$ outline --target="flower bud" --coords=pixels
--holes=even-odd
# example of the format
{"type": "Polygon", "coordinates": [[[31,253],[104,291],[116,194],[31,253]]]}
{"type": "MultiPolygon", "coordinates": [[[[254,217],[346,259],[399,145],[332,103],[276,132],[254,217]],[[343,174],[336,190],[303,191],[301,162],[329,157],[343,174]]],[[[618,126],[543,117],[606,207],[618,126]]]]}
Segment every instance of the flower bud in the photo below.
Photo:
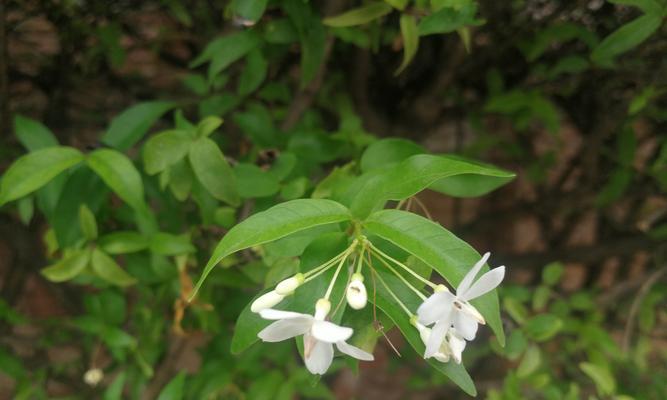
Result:
{"type": "Polygon", "coordinates": [[[441,292],[449,292],[449,290],[446,286],[442,284],[438,284],[434,289],[435,294],[436,293],[441,292]]]}
{"type": "Polygon", "coordinates": [[[90,386],[95,386],[103,379],[104,375],[103,371],[101,369],[97,368],[92,368],[88,370],[84,374],[83,378],[84,382],[90,386]]]}
{"type": "Polygon", "coordinates": [[[363,277],[360,273],[355,273],[352,277],[350,282],[347,288],[346,294],[346,298],[348,303],[353,309],[358,310],[364,308],[367,302],[367,294],[365,286],[363,283],[363,277]]]}
{"type": "Polygon", "coordinates": [[[251,312],[258,313],[263,310],[275,306],[283,300],[285,296],[279,294],[274,290],[273,290],[266,293],[258,298],[252,303],[251,308],[251,312]]]}
{"type": "Polygon", "coordinates": [[[315,313],[314,318],[317,320],[324,320],[331,308],[331,304],[328,299],[322,298],[317,301],[315,308],[315,313]]]}
{"type": "Polygon", "coordinates": [[[280,295],[285,296],[290,294],[303,283],[304,279],[303,274],[297,272],[297,274],[280,282],[276,287],[275,291],[280,295]]]}

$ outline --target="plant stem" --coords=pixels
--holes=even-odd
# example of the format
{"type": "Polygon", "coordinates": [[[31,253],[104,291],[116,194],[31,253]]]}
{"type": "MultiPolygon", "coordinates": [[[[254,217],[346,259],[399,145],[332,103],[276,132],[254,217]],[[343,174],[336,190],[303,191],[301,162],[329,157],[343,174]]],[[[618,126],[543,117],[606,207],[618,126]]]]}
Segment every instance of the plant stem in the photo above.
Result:
{"type": "Polygon", "coordinates": [[[406,271],[425,284],[434,289],[438,286],[437,285],[424,278],[402,263],[397,260],[386,254],[376,247],[369,241],[366,241],[374,252],[404,269],[406,271]]]}
{"type": "Polygon", "coordinates": [[[342,267],[346,260],[347,260],[347,255],[350,254],[346,252],[345,257],[342,258],[339,263],[337,267],[333,277],[331,281],[324,297],[324,299],[328,300],[329,299],[335,283],[342,267]]]}
{"type": "Polygon", "coordinates": [[[397,302],[410,318],[414,315],[407,307],[398,297],[389,287],[388,285],[380,275],[371,265],[370,267],[372,272],[380,281],[395,301],[397,302]]]}
{"type": "Polygon", "coordinates": [[[384,260],[381,258],[376,256],[376,258],[401,280],[408,287],[423,300],[426,300],[426,296],[418,289],[412,285],[409,281],[394,268],[384,260]]]}

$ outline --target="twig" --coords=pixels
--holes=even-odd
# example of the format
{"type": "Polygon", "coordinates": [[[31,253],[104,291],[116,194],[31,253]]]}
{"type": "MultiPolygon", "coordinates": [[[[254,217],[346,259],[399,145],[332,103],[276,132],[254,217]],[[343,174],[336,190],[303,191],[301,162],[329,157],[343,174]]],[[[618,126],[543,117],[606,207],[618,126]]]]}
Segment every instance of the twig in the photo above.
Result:
{"type": "Polygon", "coordinates": [[[663,266],[663,267],[653,272],[642,285],[632,303],[627,321],[624,332],[622,344],[622,350],[624,354],[627,354],[630,346],[631,337],[635,324],[638,311],[641,304],[653,285],[656,283],[667,270],[667,266],[663,266]]]}

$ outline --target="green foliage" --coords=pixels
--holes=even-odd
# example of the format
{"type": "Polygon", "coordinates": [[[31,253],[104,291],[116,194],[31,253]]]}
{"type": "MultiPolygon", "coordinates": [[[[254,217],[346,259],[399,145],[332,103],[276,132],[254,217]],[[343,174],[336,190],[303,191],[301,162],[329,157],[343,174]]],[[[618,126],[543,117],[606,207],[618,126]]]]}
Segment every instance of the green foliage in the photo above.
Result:
{"type": "MultiPolygon", "coordinates": [[[[660,369],[650,370],[650,333],[664,318],[664,287],[651,288],[637,310],[638,340],[622,350],[602,323],[604,313],[593,290],[564,295],[559,285],[566,275],[566,265],[554,261],[538,271],[532,285],[496,289],[470,302],[483,316],[493,335],[487,347],[481,344],[489,331],[470,344],[463,363],[415,360],[426,350],[412,316],[437,282],[455,288],[481,256],[458,231],[417,214],[409,206],[424,189],[460,199],[486,195],[513,181],[515,173],[478,160],[492,154],[505,165],[524,165],[539,193],[547,187],[550,170],[568,138],[560,135],[590,109],[568,110],[589,102],[591,93],[574,100],[572,88],[596,78],[595,85],[609,85],[620,111],[617,123],[594,133],[606,169],[589,203],[606,213],[639,185],[667,189],[667,142],[658,139],[648,151],[641,146],[647,120],[664,122],[664,87],[650,63],[629,56],[660,48],[667,6],[656,0],[617,0],[610,3],[630,7],[627,16],[603,15],[599,26],[583,20],[539,19],[515,2],[506,9],[522,26],[484,30],[495,8],[474,0],[405,1],[364,1],[333,13],[326,4],[293,0],[234,0],[224,5],[165,0],[157,7],[187,29],[183,46],[173,52],[196,55],[179,62],[190,69],[177,76],[178,90],[168,96],[139,90],[138,99],[179,99],[141,101],[114,116],[98,140],[71,140],[54,124],[59,139],[42,123],[15,113],[13,122],[16,140],[28,154],[2,149],[10,157],[0,183],[0,211],[44,233],[42,277],[73,292],[81,306],[61,321],[32,322],[47,332],[34,344],[38,354],[49,354],[52,346],[75,342],[87,360],[76,366],[55,361],[33,368],[11,349],[0,349],[0,369],[14,381],[14,398],[47,398],[47,383],[75,375],[78,388],[82,373],[104,357],[103,381],[77,394],[80,398],[135,399],[151,394],[158,399],[235,398],[261,399],[334,398],[334,394],[304,369],[291,344],[260,344],[257,334],[271,323],[250,310],[253,302],[285,279],[299,274],[317,274],[275,306],[279,309],[313,314],[317,300],[331,292],[331,321],[355,329],[349,343],[372,352],[387,330],[396,329],[408,343],[400,351],[411,373],[410,389],[456,386],[473,397],[481,359],[504,358],[496,387],[484,392],[490,400],[541,397],[546,399],[623,398],[645,389],[648,397],[666,391],[660,369]],[[457,115],[456,154],[429,154],[423,125],[400,126],[401,119],[417,118],[405,107],[414,100],[411,89],[432,86],[436,107],[428,127],[457,115]],[[345,302],[346,287],[356,265],[361,265],[370,304],[357,312],[345,302]],[[182,351],[202,360],[195,375],[179,367],[163,370],[182,351]],[[533,158],[528,139],[548,131],[549,151],[533,158]],[[374,124],[373,107],[387,102],[395,112],[384,126],[374,124]],[[381,263],[368,242],[407,268],[395,272],[381,263]],[[445,68],[441,56],[453,62],[451,77],[431,82],[432,70],[445,68]],[[201,336],[207,340],[196,352],[171,346],[201,336]],[[352,247],[340,269],[317,269],[352,247]],[[505,47],[488,41],[495,29],[510,37],[505,47]],[[498,53],[502,71],[488,67],[497,45],[511,51],[498,53]],[[455,72],[468,68],[480,74],[472,85],[455,72]],[[632,81],[615,83],[612,71],[632,71],[632,81]],[[372,91],[380,80],[390,80],[390,93],[372,91]],[[352,63],[358,58],[372,74],[352,63]]],[[[90,30],[85,57],[97,59],[115,75],[128,68],[134,46],[141,47],[136,28],[112,13],[90,28],[76,14],[84,4],[53,5],[78,24],[76,37],[90,30]]],[[[173,27],[168,24],[150,41],[149,52],[166,58],[175,57],[165,45],[173,27]]],[[[28,319],[1,300],[0,320],[12,326],[24,324],[28,319]]],[[[647,227],[647,237],[664,240],[667,230],[661,216],[647,227]]],[[[357,360],[336,357],[330,370],[358,369],[357,360]]],[[[545,215],[541,223],[551,218],[568,220],[569,215],[545,215]]],[[[297,336],[297,347],[303,356],[303,340],[297,336]]]]}

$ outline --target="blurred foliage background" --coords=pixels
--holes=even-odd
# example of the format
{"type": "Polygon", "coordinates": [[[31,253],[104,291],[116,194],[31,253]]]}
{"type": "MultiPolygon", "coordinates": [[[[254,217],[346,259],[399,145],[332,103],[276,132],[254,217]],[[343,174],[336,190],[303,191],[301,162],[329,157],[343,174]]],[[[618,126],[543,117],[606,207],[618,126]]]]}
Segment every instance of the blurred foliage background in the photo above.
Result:
{"type": "Polygon", "coordinates": [[[465,362],[483,399],[667,399],[667,293],[666,289],[667,187],[667,3],[663,0],[511,0],[393,0],[384,2],[275,0],[2,1],[0,11],[0,171],[24,153],[60,143],[90,153],[111,147],[125,153],[134,163],[111,162],[111,171],[137,166],[151,212],[144,220],[133,215],[135,193],[120,192],[84,167],[59,177],[34,194],[0,208],[0,398],[291,399],[431,399],[468,397],[414,353],[395,332],[374,331],[376,361],[355,370],[339,360],[321,382],[311,379],[290,342],[268,347],[258,343],[239,355],[229,352],[236,316],[257,291],[293,273],[303,244],[297,240],[245,251],[213,273],[198,303],[187,306],[185,301],[214,244],[235,222],[281,201],[302,197],[330,197],[358,168],[366,147],[387,136],[403,139],[388,149],[405,149],[418,144],[435,153],[454,153],[494,163],[519,175],[512,183],[481,198],[460,198],[427,191],[414,200],[413,209],[443,224],[482,251],[490,250],[495,265],[507,264],[509,275],[500,292],[507,345],[501,349],[486,330],[467,350],[465,362]],[[149,137],[176,128],[210,138],[232,167],[207,166],[151,159],[149,137]],[[88,243],[95,243],[95,274],[78,276],[72,263],[88,243]],[[235,176],[237,199],[198,172],[209,169],[235,176]],[[48,266],[69,260],[66,276],[41,271],[48,266]]]}

